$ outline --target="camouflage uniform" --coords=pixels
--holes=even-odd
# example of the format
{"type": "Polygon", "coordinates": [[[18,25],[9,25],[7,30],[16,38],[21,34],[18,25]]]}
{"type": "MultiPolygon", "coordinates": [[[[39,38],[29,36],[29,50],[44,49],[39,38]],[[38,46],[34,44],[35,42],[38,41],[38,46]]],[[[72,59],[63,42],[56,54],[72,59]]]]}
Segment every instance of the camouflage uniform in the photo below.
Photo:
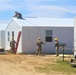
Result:
{"type": "Polygon", "coordinates": [[[56,56],[60,55],[58,53],[59,48],[59,44],[58,40],[55,40],[55,44],[56,56]]]}
{"type": "Polygon", "coordinates": [[[19,12],[15,11],[15,15],[12,17],[17,17],[18,19],[22,19],[22,14],[19,12]]]}
{"type": "Polygon", "coordinates": [[[44,44],[39,37],[37,42],[37,44],[36,42],[37,48],[36,55],[39,55],[40,56],[42,49],[42,44],[44,44]]]}
{"type": "Polygon", "coordinates": [[[15,50],[15,45],[16,43],[13,37],[12,40],[10,41],[10,45],[13,55],[15,50]]]}

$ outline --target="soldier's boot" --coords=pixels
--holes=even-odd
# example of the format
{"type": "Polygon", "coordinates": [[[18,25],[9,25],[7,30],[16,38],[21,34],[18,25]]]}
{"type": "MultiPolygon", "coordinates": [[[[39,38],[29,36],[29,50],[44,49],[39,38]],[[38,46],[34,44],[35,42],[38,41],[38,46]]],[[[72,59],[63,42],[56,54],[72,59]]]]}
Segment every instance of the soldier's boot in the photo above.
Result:
{"type": "Polygon", "coordinates": [[[58,52],[56,52],[56,56],[59,56],[58,51],[59,50],[55,50],[58,52]]]}
{"type": "Polygon", "coordinates": [[[39,50],[39,57],[41,54],[41,50],[39,50]]]}
{"type": "Polygon", "coordinates": [[[14,48],[12,52],[14,55],[14,48]]]}
{"type": "Polygon", "coordinates": [[[38,49],[36,52],[36,57],[38,54],[38,49]]]}

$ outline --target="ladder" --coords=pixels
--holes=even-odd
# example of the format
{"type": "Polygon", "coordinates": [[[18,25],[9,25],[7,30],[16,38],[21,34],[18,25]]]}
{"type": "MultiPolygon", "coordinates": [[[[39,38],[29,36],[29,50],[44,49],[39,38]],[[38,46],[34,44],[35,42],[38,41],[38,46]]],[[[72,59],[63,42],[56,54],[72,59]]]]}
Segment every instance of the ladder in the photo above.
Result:
{"type": "Polygon", "coordinates": [[[14,52],[14,54],[16,54],[18,47],[20,39],[21,33],[21,31],[18,32],[18,33],[16,45],[14,52]]]}

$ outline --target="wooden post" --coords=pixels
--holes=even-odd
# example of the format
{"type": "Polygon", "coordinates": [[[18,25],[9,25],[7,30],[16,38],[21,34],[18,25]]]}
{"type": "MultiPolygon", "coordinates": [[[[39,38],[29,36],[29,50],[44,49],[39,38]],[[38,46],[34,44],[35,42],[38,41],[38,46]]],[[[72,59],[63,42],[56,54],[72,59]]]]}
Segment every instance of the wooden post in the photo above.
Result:
{"type": "Polygon", "coordinates": [[[63,62],[64,60],[64,43],[63,45],[63,62]]]}
{"type": "Polygon", "coordinates": [[[66,44],[64,44],[62,45],[63,53],[63,62],[64,60],[64,47],[66,47],[66,44]]]}

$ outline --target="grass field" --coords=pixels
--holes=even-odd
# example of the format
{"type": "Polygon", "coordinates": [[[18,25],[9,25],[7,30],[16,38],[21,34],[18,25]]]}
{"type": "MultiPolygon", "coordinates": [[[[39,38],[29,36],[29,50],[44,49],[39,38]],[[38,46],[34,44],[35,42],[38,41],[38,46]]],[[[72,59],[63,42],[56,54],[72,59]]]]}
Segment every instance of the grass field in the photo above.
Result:
{"type": "Polygon", "coordinates": [[[68,60],[63,61],[59,60],[55,60],[57,61],[51,64],[48,64],[44,66],[40,67],[35,67],[36,71],[38,72],[45,73],[49,74],[50,72],[54,72],[58,74],[63,74],[70,75],[75,74],[76,75],[76,68],[71,66],[70,63],[70,61],[68,60]]]}

